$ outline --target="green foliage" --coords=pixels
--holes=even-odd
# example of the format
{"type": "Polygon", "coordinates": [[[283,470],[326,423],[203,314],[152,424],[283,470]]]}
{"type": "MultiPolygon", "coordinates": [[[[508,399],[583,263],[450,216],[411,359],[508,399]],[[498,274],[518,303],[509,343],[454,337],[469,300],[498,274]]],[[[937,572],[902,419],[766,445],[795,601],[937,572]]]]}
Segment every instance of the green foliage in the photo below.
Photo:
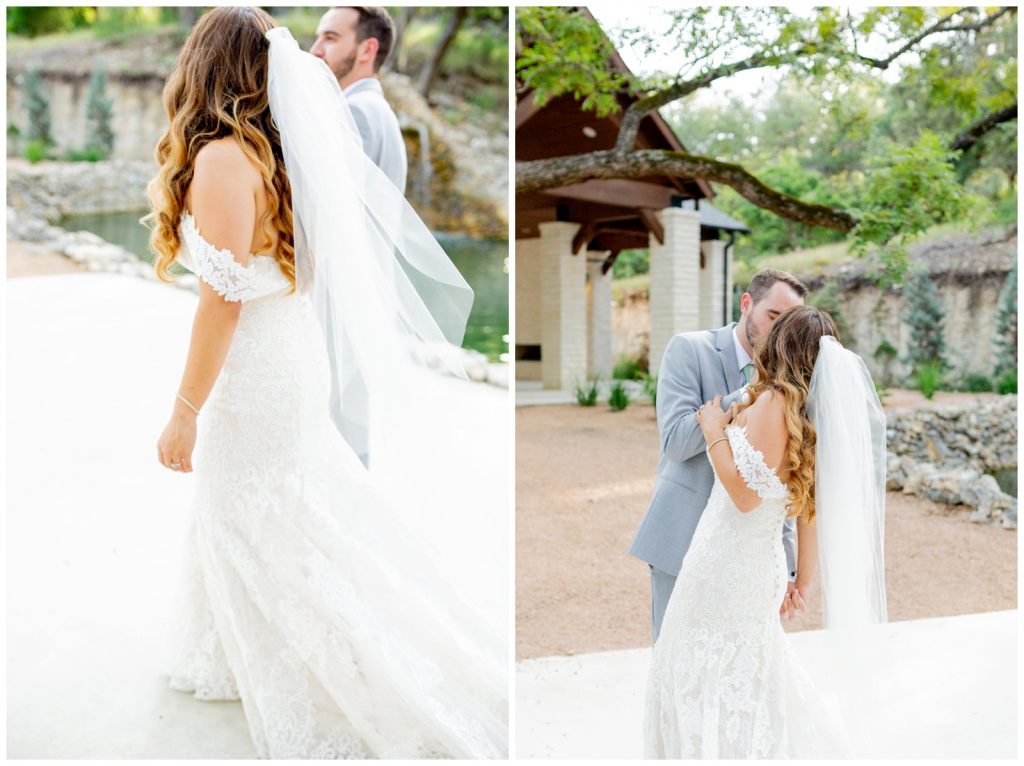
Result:
{"type": "Polygon", "coordinates": [[[47,158],[49,148],[47,143],[39,139],[34,139],[26,144],[24,152],[27,160],[34,164],[47,158]]]}
{"type": "Polygon", "coordinates": [[[636,359],[625,358],[618,361],[613,369],[612,378],[618,380],[640,380],[646,372],[646,364],[636,359]]]}
{"type": "Polygon", "coordinates": [[[935,360],[921,363],[915,368],[913,376],[914,385],[927,399],[931,400],[935,392],[939,389],[943,382],[944,371],[944,367],[941,361],[935,360]]]}
{"type": "Polygon", "coordinates": [[[617,94],[624,89],[632,91],[632,80],[611,67],[612,45],[597,23],[570,7],[517,7],[517,49],[516,72],[523,86],[533,90],[534,101],[542,106],[552,99],[567,94],[580,101],[583,111],[592,111],[602,117],[620,110],[617,94]]]}
{"type": "Polygon", "coordinates": [[[90,25],[96,18],[96,7],[62,7],[10,6],[6,8],[7,34],[32,37],[58,32],[68,31],[90,25]]]}
{"type": "Polygon", "coordinates": [[[1016,258],[1000,292],[995,318],[996,322],[994,342],[996,361],[996,375],[1001,376],[1008,370],[1016,370],[1018,362],[1017,276],[1018,266],[1016,258]]]}
{"type": "Polygon", "coordinates": [[[647,374],[643,374],[643,394],[650,399],[652,406],[656,406],[657,393],[658,377],[647,374]]]}
{"type": "Polygon", "coordinates": [[[975,393],[982,392],[988,392],[993,390],[993,383],[988,377],[982,374],[974,373],[967,373],[957,386],[958,390],[975,393]]]}
{"type": "Polygon", "coordinates": [[[92,150],[102,158],[109,156],[113,151],[114,135],[112,126],[113,112],[113,101],[106,95],[107,79],[105,69],[102,64],[97,63],[93,69],[87,94],[86,112],[88,137],[86,151],[92,150]]]}
{"type": "Polygon", "coordinates": [[[71,149],[65,152],[65,160],[71,162],[96,162],[105,159],[106,155],[99,147],[87,147],[79,150],[71,149]]]}
{"type": "Polygon", "coordinates": [[[876,348],[873,353],[874,358],[880,362],[882,366],[882,379],[885,385],[891,385],[893,376],[891,370],[892,365],[898,356],[898,351],[887,339],[882,339],[876,348]]]}
{"type": "Polygon", "coordinates": [[[578,404],[585,407],[591,407],[596,405],[598,397],[598,378],[593,378],[585,385],[576,384],[575,393],[578,404]]]}
{"type": "Polygon", "coordinates": [[[614,262],[612,268],[613,279],[622,279],[649,272],[649,249],[630,249],[621,251],[614,262]]]}
{"type": "Polygon", "coordinates": [[[31,66],[25,73],[22,80],[22,95],[28,119],[26,138],[29,143],[41,143],[46,149],[54,143],[51,132],[49,100],[45,91],[45,86],[38,69],[31,66]]]}
{"type": "Polygon", "coordinates": [[[886,156],[872,157],[862,197],[853,213],[860,220],[853,232],[853,252],[864,256],[872,244],[881,247],[882,261],[888,278],[896,282],[907,268],[906,247],[920,234],[936,223],[958,219],[970,209],[970,197],[956,179],[952,164],[953,156],[936,134],[923,130],[918,141],[912,147],[891,145],[886,156]]]}
{"type": "Polygon", "coordinates": [[[840,285],[835,281],[828,281],[819,289],[810,293],[806,296],[805,303],[825,311],[831,315],[836,325],[841,339],[851,336],[842,311],[839,297],[841,290],[840,285]]]}
{"type": "Polygon", "coordinates": [[[944,313],[936,290],[930,274],[926,269],[919,269],[911,274],[905,284],[904,296],[906,305],[906,311],[903,318],[910,328],[910,338],[907,361],[915,371],[927,365],[937,365],[940,371],[949,368],[944,359],[945,345],[943,334],[943,325],[944,313]]]}
{"type": "Polygon", "coordinates": [[[1017,369],[1008,369],[995,381],[995,391],[1000,394],[1017,394],[1017,369]]]}
{"type": "Polygon", "coordinates": [[[630,399],[627,391],[621,382],[617,382],[612,385],[608,401],[610,408],[614,411],[622,411],[629,405],[630,399]]]}

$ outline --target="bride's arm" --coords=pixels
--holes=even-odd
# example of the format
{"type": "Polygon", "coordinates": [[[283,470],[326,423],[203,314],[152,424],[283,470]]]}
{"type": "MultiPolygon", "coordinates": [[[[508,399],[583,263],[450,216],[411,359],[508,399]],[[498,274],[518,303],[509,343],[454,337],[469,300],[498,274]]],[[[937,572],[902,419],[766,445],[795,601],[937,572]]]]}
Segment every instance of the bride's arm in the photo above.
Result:
{"type": "MultiPolygon", "coordinates": [[[[749,486],[737,467],[729,441],[722,439],[725,435],[724,428],[729,419],[729,414],[720,412],[716,405],[701,415],[701,425],[708,445],[712,445],[709,452],[710,458],[725,490],[739,510],[743,512],[752,511],[760,505],[761,499],[757,491],[749,486]]],[[[753,448],[761,452],[767,466],[777,472],[782,462],[788,433],[786,428],[782,396],[770,390],[760,395],[755,403],[743,411],[745,421],[747,440],[753,448]]]]}
{"type": "MultiPolygon", "coordinates": [[[[262,183],[256,170],[234,142],[220,141],[206,145],[197,155],[190,191],[192,211],[196,224],[204,239],[216,247],[229,250],[238,262],[245,266],[248,259],[256,213],[256,183],[262,183]]],[[[194,318],[188,354],[179,392],[200,411],[208,397],[223,365],[236,328],[241,308],[241,301],[228,301],[201,279],[199,283],[199,301],[194,318]]],[[[170,468],[172,462],[180,461],[182,472],[192,471],[191,459],[196,437],[196,414],[176,397],[170,419],[157,445],[160,463],[170,468]]]]}

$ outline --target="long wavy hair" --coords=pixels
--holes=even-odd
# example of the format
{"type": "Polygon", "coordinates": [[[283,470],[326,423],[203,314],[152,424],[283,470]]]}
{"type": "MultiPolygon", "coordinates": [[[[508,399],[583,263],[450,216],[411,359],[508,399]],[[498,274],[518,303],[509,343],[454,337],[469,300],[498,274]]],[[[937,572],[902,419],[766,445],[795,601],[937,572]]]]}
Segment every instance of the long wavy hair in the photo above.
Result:
{"type": "Polygon", "coordinates": [[[819,353],[819,339],[827,335],[839,337],[835,322],[827,312],[813,306],[795,306],[781,314],[767,334],[761,338],[754,351],[754,363],[758,373],[757,380],[748,386],[749,401],[737,409],[743,409],[753,404],[761,394],[771,388],[783,394],[785,419],[788,435],[783,466],[789,466],[788,493],[788,516],[799,516],[810,522],[815,518],[814,484],[814,461],[816,442],[816,432],[808,417],[806,405],[812,372],[819,353]]]}
{"type": "Polygon", "coordinates": [[[163,89],[163,104],[171,124],[158,143],[155,155],[161,169],[147,187],[151,212],[141,220],[151,228],[150,245],[156,255],[155,266],[159,279],[172,281],[168,270],[180,246],[179,219],[184,210],[185,195],[193,178],[195,160],[199,151],[211,141],[232,136],[261,173],[267,196],[267,209],[258,226],[263,238],[255,249],[257,254],[273,246],[272,231],[278,232],[278,248],[274,255],[283,273],[295,287],[294,243],[290,185],[286,175],[279,132],[272,119],[268,96],[268,63],[269,43],[264,34],[276,25],[272,17],[261,9],[246,7],[217,7],[201,17],[191,32],[163,89]]]}

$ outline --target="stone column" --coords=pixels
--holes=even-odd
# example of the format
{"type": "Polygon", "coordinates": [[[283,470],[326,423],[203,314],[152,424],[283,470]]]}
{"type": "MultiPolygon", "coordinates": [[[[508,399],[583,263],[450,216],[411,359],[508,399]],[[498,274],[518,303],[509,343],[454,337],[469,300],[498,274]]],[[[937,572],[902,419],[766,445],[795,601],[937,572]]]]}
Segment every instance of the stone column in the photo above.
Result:
{"type": "Polygon", "coordinates": [[[701,271],[701,294],[700,298],[701,312],[700,327],[710,329],[720,327],[728,323],[724,313],[725,309],[724,288],[726,276],[723,272],[725,255],[725,242],[721,240],[710,240],[701,242],[704,266],[701,271]]]}
{"type": "MultiPolygon", "coordinates": [[[[540,274],[542,258],[539,237],[515,240],[515,341],[517,346],[539,346],[542,341],[542,284],[540,274]]],[[[541,362],[516,360],[515,373],[516,379],[529,380],[539,380],[541,376],[541,362]]]]}
{"type": "Polygon", "coordinates": [[[542,325],[541,329],[542,379],[544,389],[572,390],[576,383],[585,380],[587,364],[587,324],[585,298],[586,259],[584,254],[572,255],[572,241],[579,224],[564,222],[541,223],[539,245],[542,325]]]}
{"type": "Polygon", "coordinates": [[[602,274],[602,267],[608,253],[594,253],[598,258],[589,258],[587,262],[588,297],[588,375],[609,378],[612,372],[612,271],[602,274]]]}
{"type": "Polygon", "coordinates": [[[650,240],[650,301],[651,319],[649,364],[652,375],[657,375],[664,351],[670,338],[676,333],[701,329],[700,320],[700,234],[699,215],[698,211],[672,207],[661,210],[658,214],[664,230],[664,244],[660,244],[653,236],[650,240]]]}

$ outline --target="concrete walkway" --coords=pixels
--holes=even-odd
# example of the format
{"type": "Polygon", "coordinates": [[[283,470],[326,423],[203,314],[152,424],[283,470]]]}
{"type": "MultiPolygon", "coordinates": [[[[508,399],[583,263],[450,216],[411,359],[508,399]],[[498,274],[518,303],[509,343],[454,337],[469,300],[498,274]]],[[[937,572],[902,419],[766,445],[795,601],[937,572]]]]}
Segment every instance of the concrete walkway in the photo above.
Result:
{"type": "MultiPolygon", "coordinates": [[[[882,702],[878,720],[891,722],[898,732],[898,740],[882,747],[885,758],[1014,759],[1017,752],[1017,610],[891,623],[877,632],[877,647],[883,647],[885,660],[874,677],[882,702]]],[[[650,649],[644,649],[536,659],[517,664],[515,757],[550,759],[632,759],[642,757],[642,715],[650,649]]],[[[828,673],[822,630],[788,634],[812,678],[828,673]]]]}
{"type": "MultiPolygon", "coordinates": [[[[159,652],[181,555],[180,543],[192,496],[191,476],[169,472],[157,463],[155,443],[165,424],[183,368],[196,299],[191,293],[128,276],[85,273],[9,280],[7,284],[8,357],[7,616],[7,753],[10,758],[250,758],[255,756],[240,703],[207,703],[168,689],[160,671],[159,652]]],[[[508,395],[497,387],[453,381],[460,396],[477,397],[476,422],[465,426],[466,484],[490,499],[466,533],[464,565],[473,575],[473,596],[487,596],[490,607],[507,616],[508,576],[508,395]]]]}

